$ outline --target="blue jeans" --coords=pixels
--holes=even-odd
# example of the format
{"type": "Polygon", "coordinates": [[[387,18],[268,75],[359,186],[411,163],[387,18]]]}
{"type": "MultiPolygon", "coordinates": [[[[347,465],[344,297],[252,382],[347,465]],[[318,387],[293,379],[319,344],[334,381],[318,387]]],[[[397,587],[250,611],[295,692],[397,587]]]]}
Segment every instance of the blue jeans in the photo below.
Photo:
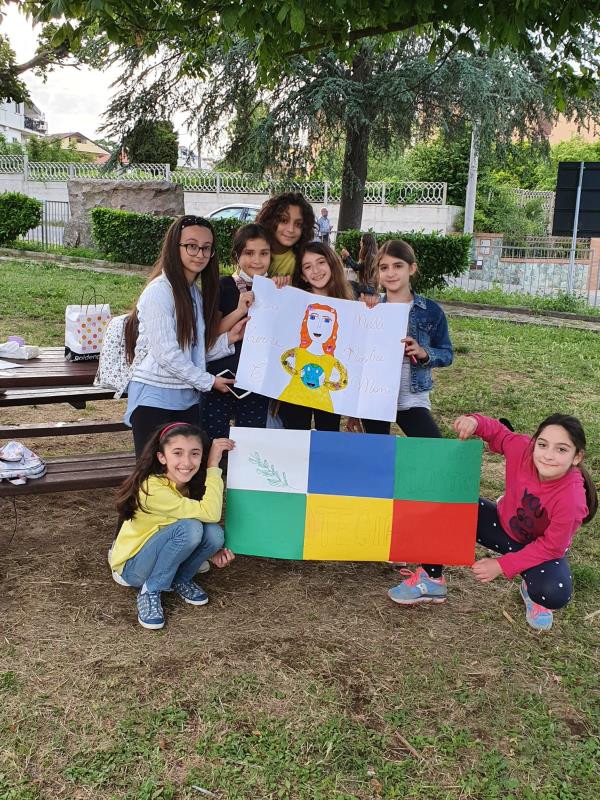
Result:
{"type": "Polygon", "coordinates": [[[132,587],[141,587],[145,584],[148,591],[167,591],[171,589],[174,580],[191,580],[203,562],[223,547],[224,533],[220,525],[213,523],[203,523],[194,519],[181,519],[158,530],[133,557],[126,562],[121,575],[125,582],[132,587]]]}

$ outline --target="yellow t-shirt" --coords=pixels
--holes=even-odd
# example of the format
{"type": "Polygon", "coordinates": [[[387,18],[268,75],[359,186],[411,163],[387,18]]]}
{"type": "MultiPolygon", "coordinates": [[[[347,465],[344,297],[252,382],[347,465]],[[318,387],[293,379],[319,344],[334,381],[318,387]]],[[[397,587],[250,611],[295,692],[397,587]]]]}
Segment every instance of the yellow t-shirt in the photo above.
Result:
{"type": "Polygon", "coordinates": [[[297,347],[293,351],[295,360],[293,368],[294,372],[289,383],[278,398],[282,401],[314,408],[330,412],[334,411],[330,393],[331,389],[335,388],[339,390],[346,388],[347,384],[347,371],[340,361],[330,354],[314,355],[306,349],[297,347]],[[322,371],[322,384],[310,386],[303,381],[301,373],[305,367],[314,372],[322,371]],[[339,379],[335,386],[331,386],[331,373],[335,368],[339,373],[339,379]]]}
{"type": "Polygon", "coordinates": [[[151,475],[144,485],[140,496],[141,506],[132,519],[124,521],[120,529],[111,552],[111,569],[120,574],[127,560],[133,557],[158,530],[181,519],[196,519],[202,522],[218,523],[221,517],[224,486],[220,468],[210,466],[207,470],[205,493],[201,500],[195,500],[184,496],[176,489],[176,484],[163,476],[151,475]]]}
{"type": "Polygon", "coordinates": [[[296,258],[294,251],[290,249],[280,254],[271,253],[271,261],[269,271],[269,277],[278,276],[291,276],[294,270],[296,258]]]}

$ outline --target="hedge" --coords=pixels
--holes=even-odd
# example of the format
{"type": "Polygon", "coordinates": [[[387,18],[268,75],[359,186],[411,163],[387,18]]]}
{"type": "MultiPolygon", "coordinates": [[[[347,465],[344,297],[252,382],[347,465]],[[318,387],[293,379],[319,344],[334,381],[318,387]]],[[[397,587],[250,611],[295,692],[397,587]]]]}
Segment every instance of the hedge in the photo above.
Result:
{"type": "Polygon", "coordinates": [[[43,205],[41,201],[16,192],[5,192],[0,195],[0,245],[5,245],[12,242],[40,224],[42,217],[42,211],[43,205]]]}
{"type": "MultiPolygon", "coordinates": [[[[394,232],[378,233],[371,232],[375,237],[379,245],[390,239],[402,239],[411,245],[415,253],[420,275],[414,287],[423,293],[446,285],[445,276],[458,276],[468,268],[470,260],[471,237],[467,235],[455,235],[449,236],[436,233],[394,232]]],[[[337,233],[336,249],[346,248],[355,259],[357,259],[362,232],[358,230],[349,230],[337,233]]]]}
{"type": "MultiPolygon", "coordinates": [[[[93,237],[100,251],[110,259],[125,263],[153,265],[158,257],[163,237],[174,219],[174,217],[158,216],[104,208],[96,208],[91,211],[93,237]]],[[[221,265],[231,262],[231,246],[233,234],[241,224],[239,220],[225,219],[210,220],[216,235],[216,245],[221,265]]]]}

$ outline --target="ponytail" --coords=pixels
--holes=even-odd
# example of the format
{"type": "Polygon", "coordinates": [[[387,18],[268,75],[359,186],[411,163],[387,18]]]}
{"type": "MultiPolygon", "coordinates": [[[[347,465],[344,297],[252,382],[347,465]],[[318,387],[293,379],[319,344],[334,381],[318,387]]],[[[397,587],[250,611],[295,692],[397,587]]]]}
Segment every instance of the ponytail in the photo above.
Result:
{"type": "Polygon", "coordinates": [[[590,474],[587,469],[582,463],[576,466],[580,471],[583,478],[586,497],[586,501],[588,509],[588,516],[583,521],[582,525],[590,522],[594,517],[598,508],[598,495],[596,487],[590,474]]]}

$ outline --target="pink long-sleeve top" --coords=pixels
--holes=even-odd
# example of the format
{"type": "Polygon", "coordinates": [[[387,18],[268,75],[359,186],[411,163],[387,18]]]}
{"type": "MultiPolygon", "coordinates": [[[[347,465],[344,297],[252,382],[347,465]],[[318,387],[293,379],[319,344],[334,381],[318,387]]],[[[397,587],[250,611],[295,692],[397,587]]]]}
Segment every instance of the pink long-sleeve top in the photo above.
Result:
{"type": "Polygon", "coordinates": [[[531,437],[511,432],[498,421],[478,414],[472,414],[477,421],[475,434],[486,442],[491,452],[504,455],[505,461],[505,493],[498,503],[497,509],[502,528],[511,538],[525,546],[518,551],[508,553],[498,558],[505,577],[510,578],[523,571],[546,561],[563,557],[571,544],[574,535],[588,513],[583,477],[579,469],[573,468],[559,479],[541,482],[532,458],[531,437]]]}

